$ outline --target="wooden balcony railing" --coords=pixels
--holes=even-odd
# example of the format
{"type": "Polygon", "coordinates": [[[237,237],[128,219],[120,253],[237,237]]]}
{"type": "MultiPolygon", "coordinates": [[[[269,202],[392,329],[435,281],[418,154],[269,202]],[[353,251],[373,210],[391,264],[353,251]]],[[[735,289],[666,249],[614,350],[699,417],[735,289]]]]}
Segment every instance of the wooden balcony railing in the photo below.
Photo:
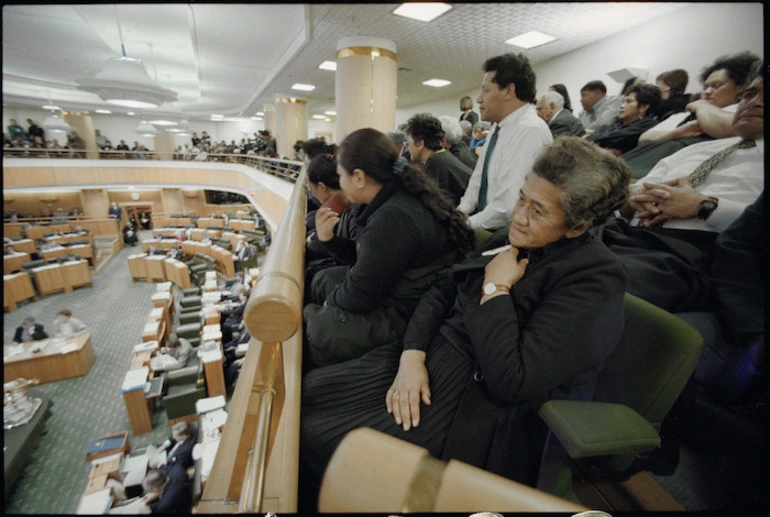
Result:
{"type": "Polygon", "coordinates": [[[45,158],[68,159],[87,159],[89,154],[93,155],[98,153],[99,159],[106,160],[159,161],[171,161],[227,163],[236,163],[245,165],[292,182],[296,181],[302,164],[296,161],[276,158],[268,158],[263,156],[222,153],[211,153],[189,154],[170,152],[132,151],[92,151],[61,149],[3,148],[3,158],[45,158]]]}
{"type": "Polygon", "coordinates": [[[244,321],[252,338],[235,390],[218,452],[201,499],[195,511],[205,513],[243,513],[268,512],[297,513],[297,479],[299,464],[299,417],[301,386],[302,342],[301,328],[304,268],[306,197],[303,168],[274,240],[244,313],[244,321]]]}

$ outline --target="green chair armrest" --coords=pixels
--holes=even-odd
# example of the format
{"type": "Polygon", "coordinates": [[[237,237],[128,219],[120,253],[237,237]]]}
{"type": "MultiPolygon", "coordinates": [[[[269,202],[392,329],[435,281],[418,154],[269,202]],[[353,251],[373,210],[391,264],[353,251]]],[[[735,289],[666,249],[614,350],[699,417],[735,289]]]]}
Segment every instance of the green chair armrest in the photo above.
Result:
{"type": "Polygon", "coordinates": [[[634,410],[624,405],[608,403],[560,400],[552,400],[543,404],[538,413],[562,444],[572,458],[578,458],[626,454],[635,454],[652,450],[660,445],[660,437],[652,425],[634,410]]]}

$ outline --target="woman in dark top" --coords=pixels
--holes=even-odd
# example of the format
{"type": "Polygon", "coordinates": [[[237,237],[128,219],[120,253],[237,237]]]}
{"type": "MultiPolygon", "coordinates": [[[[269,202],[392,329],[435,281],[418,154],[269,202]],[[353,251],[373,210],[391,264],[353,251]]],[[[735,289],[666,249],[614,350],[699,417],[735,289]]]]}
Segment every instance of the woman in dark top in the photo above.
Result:
{"type": "Polygon", "coordinates": [[[466,120],[470,122],[472,126],[476,124],[479,120],[479,116],[476,112],[472,111],[473,107],[473,101],[470,96],[466,96],[460,99],[460,109],[462,113],[459,118],[460,121],[466,120]]]}
{"type": "MultiPolygon", "coordinates": [[[[474,234],[448,198],[421,170],[398,157],[398,151],[388,137],[373,129],[361,129],[350,134],[339,147],[337,168],[340,186],[352,203],[368,205],[356,221],[357,232],[356,241],[333,239],[326,243],[327,249],[336,257],[346,258],[352,267],[328,268],[316,275],[310,287],[309,302],[304,309],[305,336],[310,358],[318,366],[358,357],[375,347],[401,338],[407,322],[420,298],[440,272],[472,250],[475,242],[474,234]]],[[[333,210],[321,208],[317,217],[317,229],[335,226],[341,219],[333,210]]]]}
{"type": "Polygon", "coordinates": [[[312,371],[304,378],[301,422],[303,456],[319,474],[346,433],[358,427],[370,427],[427,448],[433,456],[458,459],[523,482],[531,482],[528,466],[539,458],[540,434],[536,431],[537,410],[544,401],[555,398],[590,399],[598,373],[621,337],[623,325],[622,302],[627,281],[621,264],[609,250],[586,231],[605,220],[626,198],[630,173],[622,161],[578,137],[562,137],[546,148],[533,166],[513,210],[511,228],[496,233],[487,247],[509,242],[512,246],[492,256],[478,255],[454,267],[420,300],[402,340],[378,348],[358,359],[312,371]]]}
{"type": "Polygon", "coordinates": [[[613,123],[599,127],[595,132],[587,136],[588,140],[593,141],[602,147],[611,150],[616,156],[631,150],[637,146],[640,135],[655,125],[657,121],[651,114],[657,107],[661,99],[660,89],[656,86],[648,84],[637,84],[630,87],[621,106],[618,117],[613,123]]]}
{"type": "Polygon", "coordinates": [[[573,112],[572,111],[571,101],[566,87],[564,84],[559,83],[553,85],[549,87],[549,90],[561,94],[564,99],[564,104],[563,109],[573,112]]]}
{"type": "Polygon", "coordinates": [[[689,79],[688,73],[682,69],[676,69],[660,74],[656,79],[656,83],[661,91],[661,101],[654,113],[659,123],[676,113],[684,112],[686,107],[690,102],[690,95],[684,93],[689,79]]]}

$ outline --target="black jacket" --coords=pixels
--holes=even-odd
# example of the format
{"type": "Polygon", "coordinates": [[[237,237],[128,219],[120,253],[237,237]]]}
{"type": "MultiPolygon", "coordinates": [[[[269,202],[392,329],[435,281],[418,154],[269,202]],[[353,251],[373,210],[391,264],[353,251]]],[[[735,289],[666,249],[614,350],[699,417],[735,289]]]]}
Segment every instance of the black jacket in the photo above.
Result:
{"type": "Polygon", "coordinates": [[[601,147],[611,149],[617,149],[622,153],[632,150],[637,146],[640,135],[657,124],[657,120],[650,117],[637,120],[625,125],[617,118],[613,123],[599,127],[596,131],[587,137],[588,140],[595,142],[601,147]]]}
{"type": "Polygon", "coordinates": [[[463,140],[452,146],[449,150],[450,153],[472,170],[474,169],[479,156],[468,148],[469,138],[467,143],[463,140]]]}
{"type": "Polygon", "coordinates": [[[586,133],[583,125],[572,113],[566,110],[562,110],[558,115],[550,120],[548,124],[550,130],[554,139],[559,136],[581,136],[586,133]]]}
{"type": "Polygon", "coordinates": [[[444,151],[434,153],[427,161],[425,165],[425,171],[428,176],[436,180],[440,188],[446,192],[452,200],[455,207],[458,205],[466,189],[473,170],[451,154],[450,152],[444,151]]]}
{"type": "Polygon", "coordinates": [[[159,499],[149,505],[153,514],[170,514],[189,515],[192,507],[192,484],[185,469],[180,465],[175,465],[167,471],[169,480],[159,499]]]}
{"type": "MultiPolygon", "coordinates": [[[[32,340],[35,341],[45,339],[49,337],[45,331],[43,325],[35,322],[32,336],[32,340]]],[[[22,335],[24,330],[23,326],[16,327],[16,329],[13,341],[18,343],[22,343],[22,335]]]]}

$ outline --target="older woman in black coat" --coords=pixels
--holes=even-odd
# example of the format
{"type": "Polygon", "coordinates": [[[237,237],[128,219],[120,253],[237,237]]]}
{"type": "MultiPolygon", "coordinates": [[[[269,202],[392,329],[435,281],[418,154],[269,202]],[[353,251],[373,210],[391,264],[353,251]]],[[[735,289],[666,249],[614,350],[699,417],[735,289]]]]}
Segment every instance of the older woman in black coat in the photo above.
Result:
{"type": "Polygon", "coordinates": [[[587,136],[588,140],[595,142],[599,145],[610,150],[617,155],[630,151],[638,145],[640,135],[657,124],[657,120],[652,114],[656,109],[661,100],[661,92],[657,86],[648,84],[636,84],[629,88],[620,109],[618,117],[613,123],[599,127],[595,132],[587,136]]]}
{"type": "Polygon", "coordinates": [[[601,366],[619,341],[623,326],[622,302],[626,284],[625,272],[615,256],[586,231],[605,220],[626,198],[630,171],[619,159],[578,137],[563,137],[545,149],[526,180],[512,214],[512,227],[493,236],[491,245],[510,244],[455,265],[419,302],[402,340],[369,352],[361,358],[309,372],[303,383],[302,440],[304,457],[319,474],[347,431],[368,426],[427,448],[435,457],[456,458],[523,482],[532,482],[531,467],[539,457],[542,436],[538,433],[536,413],[542,402],[555,398],[590,399],[601,366]]]}

